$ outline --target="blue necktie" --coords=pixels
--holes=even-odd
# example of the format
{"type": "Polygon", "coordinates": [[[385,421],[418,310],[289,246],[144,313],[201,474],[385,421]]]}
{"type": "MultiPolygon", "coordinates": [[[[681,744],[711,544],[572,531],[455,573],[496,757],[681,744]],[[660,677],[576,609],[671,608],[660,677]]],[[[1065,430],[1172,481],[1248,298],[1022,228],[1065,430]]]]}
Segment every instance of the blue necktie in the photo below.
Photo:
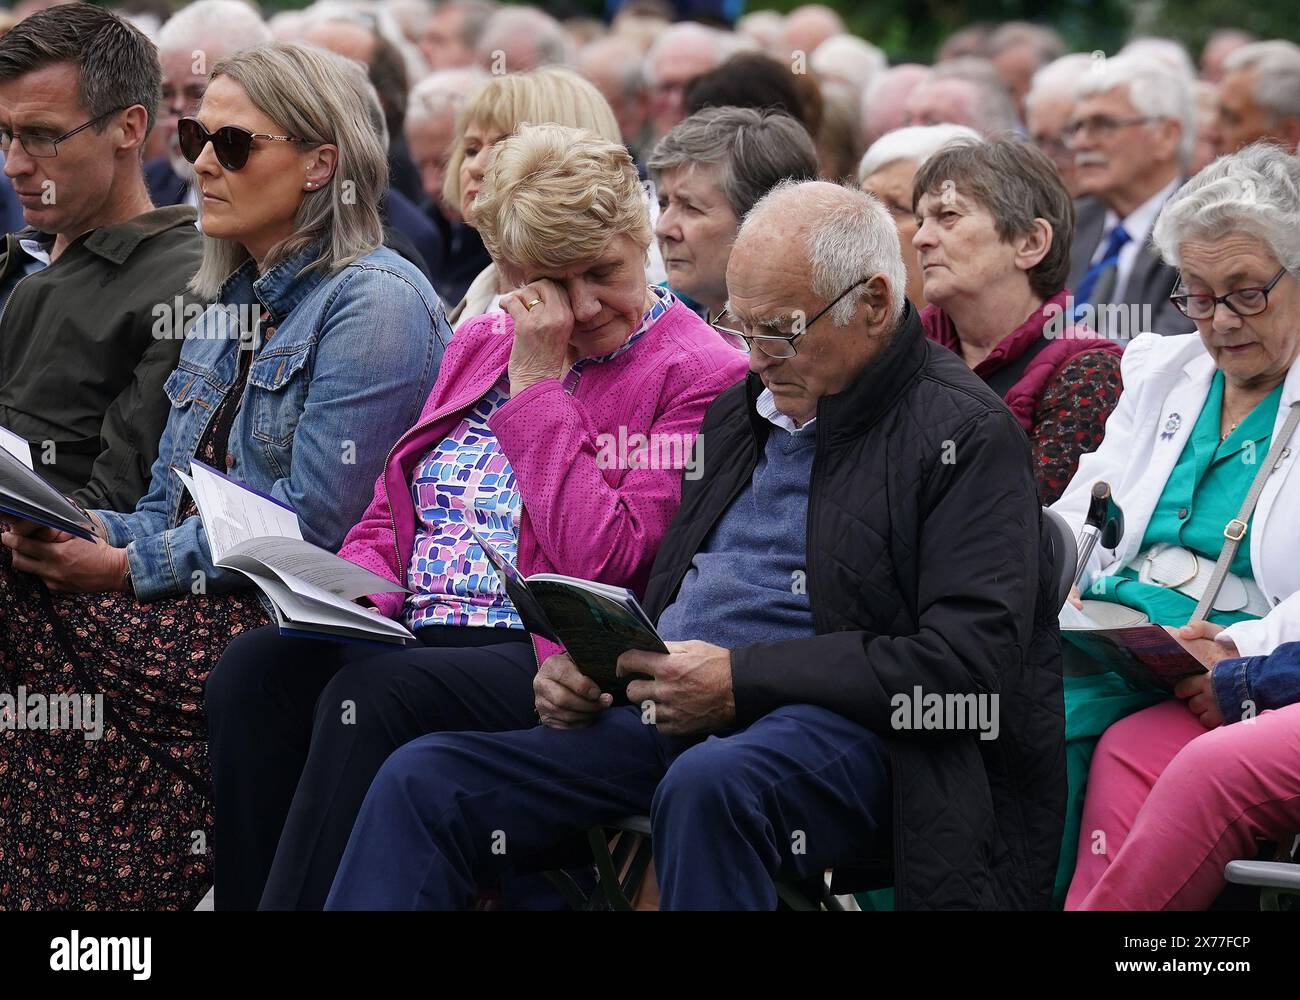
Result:
{"type": "Polygon", "coordinates": [[[1075,290],[1074,296],[1077,306],[1089,303],[1098,281],[1106,271],[1117,266],[1122,247],[1132,239],[1121,224],[1117,224],[1111,233],[1102,258],[1090,267],[1075,290]]]}

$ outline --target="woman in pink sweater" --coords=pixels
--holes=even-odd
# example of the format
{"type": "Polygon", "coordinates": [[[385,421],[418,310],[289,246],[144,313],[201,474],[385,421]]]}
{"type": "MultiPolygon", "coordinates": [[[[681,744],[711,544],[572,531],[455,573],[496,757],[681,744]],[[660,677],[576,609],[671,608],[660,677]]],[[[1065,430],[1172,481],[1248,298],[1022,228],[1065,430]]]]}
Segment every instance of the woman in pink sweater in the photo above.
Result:
{"type": "Polygon", "coordinates": [[[658,544],[678,505],[682,475],[692,475],[703,450],[695,435],[712,398],[745,375],[747,361],[666,290],[647,286],[644,263],[651,236],[637,174],[624,147],[560,125],[525,126],[496,146],[473,205],[474,219],[497,266],[515,289],[501,300],[505,312],[481,316],[461,328],[446,352],[438,380],[418,422],[397,441],[385,462],[371,505],[345,540],[340,555],[408,588],[409,593],[371,595],[376,612],[402,621],[421,642],[389,652],[257,630],[233,642],[207,683],[217,827],[216,907],[321,908],[366,789],[387,755],[411,739],[436,731],[516,729],[537,724],[539,704],[561,714],[566,700],[605,698],[587,679],[537,669],[556,648],[532,642],[468,528],[480,533],[524,573],[557,572],[642,590],[658,544]]]}

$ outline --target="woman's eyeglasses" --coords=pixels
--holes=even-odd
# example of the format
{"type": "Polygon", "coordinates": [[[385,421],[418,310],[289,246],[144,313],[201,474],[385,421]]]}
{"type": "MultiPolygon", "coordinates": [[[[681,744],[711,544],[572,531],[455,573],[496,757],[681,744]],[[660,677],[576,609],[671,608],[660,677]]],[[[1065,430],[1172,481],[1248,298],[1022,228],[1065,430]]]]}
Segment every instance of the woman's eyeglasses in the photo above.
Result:
{"type": "Polygon", "coordinates": [[[208,143],[212,143],[214,152],[219,163],[228,170],[240,170],[246,165],[254,139],[273,141],[308,143],[312,140],[297,137],[255,133],[238,126],[227,125],[210,132],[193,116],[180,118],[177,124],[177,136],[182,155],[191,163],[195,163],[208,143]]]}
{"type": "Polygon", "coordinates": [[[828,312],[853,290],[865,283],[870,279],[860,279],[844,291],[803,325],[802,331],[791,334],[754,335],[745,332],[745,325],[727,306],[709,325],[733,347],[748,352],[755,343],[766,356],[778,359],[788,359],[797,355],[795,341],[802,337],[815,322],[828,312]]]}
{"type": "Polygon", "coordinates": [[[1268,302],[1268,294],[1287,271],[1284,266],[1266,286],[1236,289],[1221,296],[1188,293],[1171,295],[1170,300],[1181,313],[1190,319],[1201,320],[1212,318],[1220,302],[1237,315],[1243,317],[1258,315],[1266,310],[1268,302]]]}

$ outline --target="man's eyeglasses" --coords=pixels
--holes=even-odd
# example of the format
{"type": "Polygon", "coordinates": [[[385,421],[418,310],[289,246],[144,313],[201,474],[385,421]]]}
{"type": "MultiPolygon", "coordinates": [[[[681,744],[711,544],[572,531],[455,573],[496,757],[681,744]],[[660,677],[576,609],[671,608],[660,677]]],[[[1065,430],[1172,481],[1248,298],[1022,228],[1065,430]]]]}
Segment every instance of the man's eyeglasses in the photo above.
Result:
{"type": "Polygon", "coordinates": [[[1062,134],[1067,144],[1076,141],[1079,134],[1086,130],[1104,139],[1109,139],[1120,128],[1149,123],[1160,120],[1159,116],[1145,116],[1120,119],[1105,115],[1097,115],[1086,118],[1073,120],[1067,123],[1062,130],[1062,134]]]}
{"type": "Polygon", "coordinates": [[[1268,294],[1287,271],[1284,266],[1266,286],[1236,289],[1221,296],[1187,293],[1171,295],[1170,300],[1181,313],[1193,320],[1211,319],[1220,303],[1239,316],[1246,317],[1257,315],[1267,310],[1268,294]]]}
{"type": "Polygon", "coordinates": [[[297,137],[255,133],[238,126],[227,125],[210,132],[194,117],[188,116],[179,119],[177,123],[177,137],[182,155],[191,163],[195,163],[208,143],[211,142],[218,162],[225,168],[232,171],[242,169],[247,163],[254,139],[289,142],[308,143],[312,140],[297,137]]]}
{"type": "Polygon", "coordinates": [[[833,308],[849,293],[870,280],[864,278],[854,283],[804,324],[801,331],[791,334],[753,335],[745,332],[746,325],[727,307],[710,323],[715,331],[734,347],[748,352],[755,343],[763,353],[772,358],[787,359],[797,355],[795,343],[819,319],[833,308]]]}
{"type": "Polygon", "coordinates": [[[160,110],[166,112],[174,110],[178,104],[185,109],[190,111],[197,110],[205,94],[206,88],[206,81],[201,82],[192,82],[179,89],[170,84],[163,84],[161,92],[160,110]]]}
{"type": "Polygon", "coordinates": [[[21,144],[27,155],[36,158],[56,158],[58,145],[86,129],[125,109],[125,106],[106,112],[59,136],[50,136],[35,132],[16,132],[7,127],[0,127],[0,151],[8,155],[15,139],[21,144]]]}

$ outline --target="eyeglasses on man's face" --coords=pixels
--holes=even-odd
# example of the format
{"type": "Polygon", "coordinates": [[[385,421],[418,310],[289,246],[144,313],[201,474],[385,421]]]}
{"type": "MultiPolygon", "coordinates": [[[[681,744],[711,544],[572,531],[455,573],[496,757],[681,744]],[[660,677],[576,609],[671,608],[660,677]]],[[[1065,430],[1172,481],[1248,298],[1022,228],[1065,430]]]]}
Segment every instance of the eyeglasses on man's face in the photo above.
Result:
{"type": "Polygon", "coordinates": [[[1211,320],[1220,302],[1240,317],[1249,317],[1263,313],[1267,309],[1269,293],[1287,271],[1283,266],[1266,286],[1250,287],[1235,289],[1221,296],[1196,293],[1183,293],[1171,295],[1170,300],[1182,314],[1193,320],[1211,320]]]}
{"type": "Polygon", "coordinates": [[[788,334],[749,334],[746,326],[731,310],[729,305],[710,323],[715,331],[734,347],[749,352],[755,344],[766,355],[775,359],[788,359],[797,355],[795,344],[813,325],[851,292],[869,280],[864,277],[847,288],[803,325],[800,331],[788,334]]]}
{"type": "Polygon", "coordinates": [[[169,83],[164,83],[161,92],[160,113],[171,113],[176,111],[178,107],[192,115],[199,108],[206,91],[207,81],[191,81],[179,88],[169,83]]]}
{"type": "Polygon", "coordinates": [[[1071,120],[1062,128],[1062,135],[1066,144],[1070,145],[1076,142],[1080,134],[1086,131],[1104,140],[1111,139],[1119,129],[1162,120],[1157,116],[1144,116],[1125,118],[1118,118],[1107,115],[1094,115],[1083,118],[1071,120]]]}
{"type": "Polygon", "coordinates": [[[0,126],[0,151],[8,155],[15,140],[19,142],[27,155],[36,158],[52,158],[57,156],[59,144],[71,138],[84,130],[125,109],[121,107],[104,113],[60,135],[51,135],[38,130],[30,131],[16,131],[6,126],[0,126]]]}

